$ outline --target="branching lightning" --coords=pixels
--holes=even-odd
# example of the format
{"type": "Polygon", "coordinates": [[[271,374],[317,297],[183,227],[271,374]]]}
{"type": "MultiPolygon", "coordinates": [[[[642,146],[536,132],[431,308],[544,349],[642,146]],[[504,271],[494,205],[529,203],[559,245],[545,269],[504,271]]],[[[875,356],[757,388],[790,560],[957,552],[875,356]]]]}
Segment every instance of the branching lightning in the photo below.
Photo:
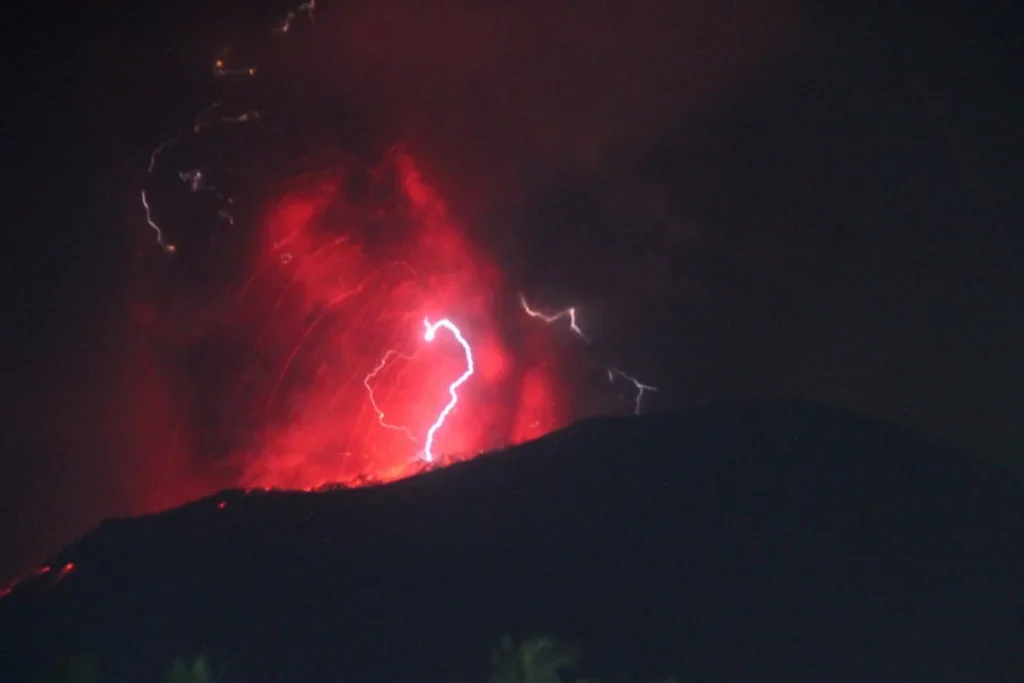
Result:
{"type": "MultiPolygon", "coordinates": [[[[154,232],[156,244],[168,255],[174,255],[179,248],[174,242],[174,229],[165,230],[159,219],[161,203],[168,200],[159,195],[157,182],[181,183],[184,191],[195,194],[202,193],[216,199],[218,218],[234,226],[234,200],[229,195],[230,187],[218,188],[217,172],[176,163],[172,150],[188,140],[220,127],[260,122],[264,116],[257,110],[229,109],[221,99],[197,113],[189,126],[159,144],[151,150],[140,193],[146,224],[154,232]]],[[[388,369],[398,360],[413,361],[419,353],[407,355],[393,349],[387,351],[362,379],[367,399],[376,416],[376,425],[369,421],[370,432],[380,437],[379,428],[403,433],[413,445],[407,454],[401,447],[398,456],[433,463],[439,454],[435,453],[437,437],[460,401],[460,388],[470,380],[476,371],[474,351],[464,334],[449,317],[432,322],[425,317],[422,338],[414,344],[433,343],[441,329],[447,330],[462,349],[465,361],[465,370],[447,385],[447,401],[427,428],[418,418],[407,426],[396,423],[396,414],[404,408],[392,405],[388,414],[381,405],[388,405],[388,399],[382,397],[383,375],[388,370],[389,381],[394,371],[388,369]]],[[[334,319],[333,312],[341,307],[367,306],[373,312],[376,306],[371,299],[385,284],[369,285],[387,268],[398,264],[407,269],[415,281],[423,281],[430,273],[421,278],[415,269],[404,261],[370,261],[374,266],[357,285],[346,282],[346,290],[339,293],[333,278],[329,291],[301,322],[296,322],[295,337],[289,337],[279,356],[274,356],[275,373],[267,373],[267,393],[257,393],[255,410],[262,408],[265,421],[271,414],[271,409],[282,404],[278,399],[288,385],[287,380],[294,364],[303,365],[300,353],[327,335],[324,329],[334,319]],[[276,371],[279,357],[280,371],[276,371]]],[[[260,274],[267,271],[276,278],[279,266],[289,266],[280,275],[283,286],[268,316],[257,328],[254,352],[268,339],[274,339],[273,320],[286,301],[293,301],[300,284],[304,287],[307,280],[315,282],[319,270],[334,272],[334,268],[324,262],[330,254],[350,249],[357,255],[359,246],[349,233],[327,243],[307,247],[303,238],[307,236],[305,224],[285,222],[286,229],[272,234],[273,239],[268,258],[261,258],[255,270],[236,296],[240,300],[260,274]]],[[[238,63],[238,53],[229,46],[216,53],[212,61],[212,77],[245,79],[258,77],[256,65],[238,63]]],[[[550,325],[563,320],[571,332],[589,345],[590,340],[579,324],[577,308],[572,307],[550,314],[532,308],[523,294],[519,294],[519,305],[529,317],[550,325]]],[[[316,0],[309,0],[296,6],[269,32],[274,36],[294,33],[307,16],[311,27],[315,25],[316,0]]],[[[659,390],[613,366],[605,369],[610,384],[621,386],[621,379],[631,383],[635,390],[634,412],[640,414],[644,395],[659,390]]],[[[469,337],[476,341],[481,371],[475,382],[491,382],[488,364],[492,356],[488,332],[475,329],[469,337]]],[[[403,321],[418,321],[424,308],[414,309],[388,313],[392,316],[401,315],[403,321]]],[[[439,390],[433,381],[449,382],[448,370],[439,370],[443,376],[429,374],[431,393],[439,390]]],[[[250,371],[258,376],[257,364],[243,372],[236,394],[242,397],[246,390],[242,380],[248,380],[250,371]]],[[[480,280],[471,280],[463,292],[460,288],[458,296],[478,288],[480,280]]],[[[469,441],[460,434],[448,433],[452,441],[469,441]]],[[[361,368],[368,367],[377,354],[373,350],[374,355],[359,364],[361,368]]],[[[451,423],[447,431],[452,432],[465,426],[451,423]]],[[[353,308],[351,318],[362,318],[362,313],[353,308]]],[[[362,402],[361,419],[370,417],[362,402]]],[[[413,393],[410,400],[419,405],[421,397],[413,393]]],[[[483,415],[488,406],[473,406],[483,415]]],[[[555,428],[555,417],[543,429],[555,428]]],[[[364,451],[379,455],[375,446],[364,451]]],[[[415,174],[418,193],[422,184],[415,174]]],[[[337,413],[328,411],[331,422],[337,413]]],[[[427,397],[432,407],[436,398],[427,397]]],[[[464,314],[471,316],[476,314],[468,310],[464,314]]],[[[348,328],[354,331],[359,329],[353,325],[348,328]]],[[[400,322],[402,330],[408,322],[400,322]]],[[[464,394],[462,410],[466,409],[464,394]]]]}
{"type": "MultiPolygon", "coordinates": [[[[450,399],[427,430],[421,455],[426,462],[433,462],[435,456],[433,448],[436,435],[458,403],[458,390],[475,372],[474,360],[471,346],[457,326],[446,318],[433,323],[428,319],[424,319],[425,331],[422,340],[429,344],[435,340],[438,330],[443,329],[449,331],[463,349],[467,369],[449,385],[448,392],[450,399]]],[[[382,427],[405,433],[414,442],[418,440],[407,427],[386,423],[384,412],[376,401],[371,383],[396,356],[411,361],[416,357],[403,355],[394,350],[389,350],[380,361],[366,376],[363,382],[372,405],[378,416],[378,420],[382,427]]]]}
{"type": "Polygon", "coordinates": [[[415,443],[416,438],[410,430],[405,426],[389,424],[386,420],[385,413],[376,400],[373,387],[371,383],[384,369],[394,357],[400,357],[406,360],[413,360],[414,356],[403,355],[394,350],[389,350],[378,363],[364,379],[363,383],[366,389],[371,404],[378,417],[378,422],[382,427],[404,433],[415,443]]]}
{"type": "MultiPolygon", "coordinates": [[[[545,314],[531,307],[527,301],[524,294],[520,293],[519,298],[520,306],[525,313],[532,318],[540,320],[548,325],[563,319],[569,319],[569,328],[572,332],[585,341],[589,342],[588,338],[577,323],[577,312],[575,307],[569,307],[552,314],[545,314]]],[[[635,377],[617,368],[608,368],[606,372],[610,383],[614,384],[617,379],[623,379],[631,383],[636,391],[634,402],[634,413],[640,415],[643,396],[648,392],[658,392],[659,388],[644,383],[635,377]]]]}
{"type": "Polygon", "coordinates": [[[627,380],[633,385],[637,392],[635,397],[634,410],[635,415],[639,415],[641,411],[641,404],[643,397],[646,392],[658,392],[659,388],[645,384],[636,378],[616,368],[608,368],[607,375],[610,383],[614,384],[616,378],[621,378],[627,380]]]}
{"type": "MultiPolygon", "coordinates": [[[[250,110],[234,115],[214,115],[223,105],[223,101],[219,100],[197,114],[189,133],[199,136],[214,126],[241,124],[259,122],[262,116],[259,111],[250,110]]],[[[233,225],[234,218],[229,209],[234,202],[217,188],[207,183],[203,169],[176,170],[179,179],[194,193],[208,192],[217,197],[221,204],[217,214],[223,220],[233,225]]],[[[176,244],[166,241],[164,228],[155,219],[150,196],[144,188],[141,193],[141,202],[144,209],[146,224],[156,233],[156,243],[166,254],[173,255],[177,250],[176,244]]],[[[231,51],[229,46],[219,52],[213,61],[212,72],[216,78],[239,76],[254,77],[258,73],[255,66],[230,67],[225,59],[231,51]]],[[[276,34],[285,34],[290,32],[298,15],[307,15],[311,26],[315,25],[314,13],[317,0],[308,0],[287,13],[283,21],[271,31],[276,34]]],[[[151,152],[145,176],[146,182],[152,177],[158,168],[160,157],[171,147],[182,141],[186,136],[186,132],[180,132],[159,143],[151,152]]]]}
{"type": "Polygon", "coordinates": [[[551,315],[544,314],[531,308],[522,292],[519,296],[520,305],[526,314],[533,318],[538,319],[546,323],[550,324],[564,318],[568,318],[570,330],[582,339],[587,340],[587,338],[577,323],[575,307],[570,307],[551,315]]]}

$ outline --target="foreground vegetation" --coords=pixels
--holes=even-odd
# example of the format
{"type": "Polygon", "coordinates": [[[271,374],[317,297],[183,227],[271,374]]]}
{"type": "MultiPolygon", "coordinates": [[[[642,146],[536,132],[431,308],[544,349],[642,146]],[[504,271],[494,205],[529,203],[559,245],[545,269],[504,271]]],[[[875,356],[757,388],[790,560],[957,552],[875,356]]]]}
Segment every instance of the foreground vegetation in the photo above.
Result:
{"type": "MultiPolygon", "coordinates": [[[[492,668],[491,683],[567,683],[562,675],[578,667],[582,658],[582,651],[575,646],[548,638],[533,638],[518,644],[510,637],[506,636],[492,654],[491,664],[492,668]]],[[[601,679],[589,678],[587,679],[574,679],[574,683],[601,683],[601,679]]],[[[632,678],[627,675],[618,677],[613,683],[633,683],[632,678]]],[[[649,683],[675,683],[672,677],[649,683]]]]}
{"type": "MultiPolygon", "coordinates": [[[[534,638],[518,643],[507,635],[491,653],[491,675],[489,683],[605,683],[599,678],[573,678],[568,675],[581,664],[582,651],[574,645],[549,638],[534,638]]],[[[179,657],[165,673],[162,683],[228,683],[225,679],[226,670],[215,670],[206,657],[198,657],[190,661],[179,657]]],[[[56,675],[47,679],[43,683],[99,683],[93,661],[85,657],[71,657],[64,662],[56,675]]],[[[629,675],[618,677],[606,683],[634,683],[629,675]]],[[[674,683],[672,677],[649,683],[674,683]]]]}

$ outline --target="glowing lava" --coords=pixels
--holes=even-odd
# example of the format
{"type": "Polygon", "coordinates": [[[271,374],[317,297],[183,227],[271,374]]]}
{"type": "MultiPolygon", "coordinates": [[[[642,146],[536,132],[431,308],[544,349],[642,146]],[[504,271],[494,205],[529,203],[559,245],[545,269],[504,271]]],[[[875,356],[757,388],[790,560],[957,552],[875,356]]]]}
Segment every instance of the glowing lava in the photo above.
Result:
{"type": "Polygon", "coordinates": [[[204,316],[217,322],[191,343],[204,348],[206,359],[191,378],[194,399],[211,401],[211,410],[224,417],[218,425],[191,423],[186,430],[199,456],[228,448],[230,466],[239,471],[243,487],[313,489],[329,484],[355,485],[388,481],[537,436],[567,424],[573,415],[559,378],[551,334],[521,314],[498,266],[471,244],[405,150],[395,149],[370,170],[351,161],[288,179],[263,211],[259,246],[242,285],[230,298],[202,297],[218,304],[204,316]],[[456,355],[448,343],[434,343],[449,334],[462,350],[456,355]]]}
{"type": "MultiPolygon", "coordinates": [[[[3,599],[19,588],[33,581],[45,577],[54,575],[54,567],[48,565],[44,565],[23,576],[19,577],[0,589],[0,599],[3,599]]],[[[60,582],[69,574],[75,570],[76,566],[74,562],[68,562],[61,566],[52,580],[53,585],[60,582]]]]}
{"type": "Polygon", "coordinates": [[[290,177],[271,190],[255,234],[239,233],[252,257],[228,276],[221,258],[182,248],[174,262],[191,265],[197,282],[185,303],[157,319],[154,337],[177,346],[182,358],[201,357],[188,371],[188,415],[179,430],[181,447],[199,464],[209,464],[211,487],[310,489],[331,485],[355,486],[391,481],[481,453],[537,438],[583,416],[621,410],[616,391],[587,386],[585,378],[606,370],[610,384],[630,382],[636,412],[644,393],[657,390],[595,359],[572,308],[550,315],[534,309],[510,287],[498,265],[468,239],[406,151],[397,147],[371,168],[346,158],[327,168],[290,177]],[[560,323],[564,322],[576,339],[558,342],[560,323]],[[454,345],[434,342],[450,334],[463,353],[453,353],[454,345]],[[211,273],[194,270],[208,263],[211,273]]]}
{"type": "MultiPolygon", "coordinates": [[[[188,454],[188,478],[198,469],[205,486],[310,489],[330,484],[355,485],[399,479],[433,466],[541,436],[582,415],[572,401],[580,391],[579,344],[570,349],[536,321],[551,323],[566,318],[573,333],[586,342],[573,307],[551,316],[532,309],[521,294],[517,304],[496,262],[469,240],[404,148],[391,149],[380,164],[369,168],[352,158],[313,153],[288,178],[243,172],[261,152],[246,144],[243,164],[216,153],[219,170],[184,166],[190,149],[242,125],[282,125],[289,117],[264,117],[259,109],[237,109],[224,97],[197,114],[192,125],[153,147],[140,198],[146,224],[181,274],[169,296],[152,298],[171,302],[156,316],[157,302],[140,307],[140,318],[168,356],[167,392],[145,402],[168,412],[171,395],[177,414],[171,451],[188,454]],[[444,328],[464,351],[457,359],[445,344],[431,344],[444,328]],[[195,203],[217,223],[207,231],[184,204],[195,203]],[[258,207],[227,192],[255,190],[269,201],[258,207]],[[427,326],[421,338],[415,335],[421,321],[427,326]]],[[[257,68],[229,45],[213,56],[212,70],[217,79],[262,82],[276,72],[257,68]]],[[[294,7],[268,34],[283,41],[303,15],[313,28],[315,0],[294,7]]],[[[608,370],[610,383],[625,378],[636,388],[636,411],[644,392],[657,390],[617,370],[608,370]]],[[[280,130],[262,137],[273,159],[291,156],[273,141],[292,139],[280,130]]]]}

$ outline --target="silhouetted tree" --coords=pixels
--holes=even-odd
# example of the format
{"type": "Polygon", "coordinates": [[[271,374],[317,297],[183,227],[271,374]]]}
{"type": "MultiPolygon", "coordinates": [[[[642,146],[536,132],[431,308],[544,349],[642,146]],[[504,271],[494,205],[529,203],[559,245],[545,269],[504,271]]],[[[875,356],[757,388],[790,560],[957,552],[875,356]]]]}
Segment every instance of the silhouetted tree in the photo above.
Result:
{"type": "MultiPolygon", "coordinates": [[[[581,650],[575,646],[548,638],[534,638],[517,645],[511,637],[505,636],[497,648],[492,651],[492,683],[563,683],[562,675],[567,669],[571,669],[579,665],[582,655],[581,650]]],[[[638,683],[631,674],[626,673],[613,679],[614,683],[638,683]]],[[[673,677],[652,679],[647,683],[677,683],[673,677]]],[[[575,679],[572,683],[602,683],[601,679],[595,678],[575,679]]]]}
{"type": "Polygon", "coordinates": [[[216,679],[212,676],[207,659],[200,656],[190,663],[179,656],[165,674],[163,679],[164,683],[214,683],[216,679]]]}
{"type": "Polygon", "coordinates": [[[492,683],[562,683],[560,672],[578,665],[581,654],[577,647],[546,638],[534,638],[517,645],[510,636],[505,636],[499,645],[492,653],[492,683]]]}

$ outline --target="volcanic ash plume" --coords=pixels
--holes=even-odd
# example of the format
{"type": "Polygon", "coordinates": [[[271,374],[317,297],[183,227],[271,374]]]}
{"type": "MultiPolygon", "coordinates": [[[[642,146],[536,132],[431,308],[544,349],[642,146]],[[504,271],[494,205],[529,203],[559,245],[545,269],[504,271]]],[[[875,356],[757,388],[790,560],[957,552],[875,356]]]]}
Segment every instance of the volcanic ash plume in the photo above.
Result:
{"type": "Polygon", "coordinates": [[[428,432],[434,427],[433,453],[455,459],[538,436],[564,424],[570,415],[556,375],[551,332],[522,314],[495,263],[472,247],[406,151],[394,149],[377,168],[367,169],[353,162],[288,180],[265,210],[252,274],[222,313],[206,355],[193,380],[196,396],[221,396],[219,425],[191,425],[197,449],[226,448],[245,486],[303,488],[396,479],[424,467],[428,432]],[[446,319],[464,335],[470,355],[449,329],[438,329],[432,342],[424,339],[425,324],[446,319]],[[436,423],[454,395],[458,402],[440,425],[436,423]],[[238,364],[237,377],[224,378],[224,366],[238,364]],[[450,386],[470,369],[472,373],[453,393],[450,386]]]}

